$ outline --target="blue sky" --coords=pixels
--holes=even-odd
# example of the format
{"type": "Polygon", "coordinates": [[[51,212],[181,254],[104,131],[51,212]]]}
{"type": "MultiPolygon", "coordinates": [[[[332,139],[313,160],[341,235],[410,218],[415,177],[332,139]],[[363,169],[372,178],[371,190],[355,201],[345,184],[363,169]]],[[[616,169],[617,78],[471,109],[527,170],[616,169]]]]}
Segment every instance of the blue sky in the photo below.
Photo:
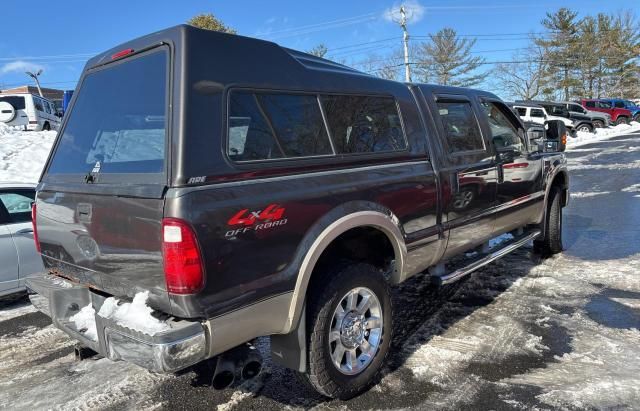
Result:
{"type": "MultiPolygon", "coordinates": [[[[184,22],[197,13],[211,12],[244,35],[267,39],[295,49],[307,50],[322,42],[329,48],[329,55],[349,63],[364,59],[369,54],[382,55],[400,46],[401,32],[397,25],[385,18],[385,12],[399,3],[394,0],[343,1],[325,0],[321,2],[237,0],[232,1],[210,0],[171,1],[167,0],[115,0],[99,2],[83,0],[32,0],[26,1],[4,0],[0,30],[0,89],[28,83],[24,70],[43,68],[41,81],[44,86],[66,89],[73,88],[88,57],[130,39],[184,22]],[[42,24],[33,24],[36,19],[42,24]]],[[[568,0],[564,1],[542,0],[525,1],[491,0],[463,0],[457,1],[417,0],[413,0],[416,13],[408,28],[412,36],[425,36],[444,27],[452,27],[460,34],[480,35],[473,51],[491,61],[508,60],[515,50],[528,44],[524,33],[542,31],[540,22],[547,11],[553,11],[560,7],[569,7],[583,15],[631,9],[637,0],[568,0]]]]}

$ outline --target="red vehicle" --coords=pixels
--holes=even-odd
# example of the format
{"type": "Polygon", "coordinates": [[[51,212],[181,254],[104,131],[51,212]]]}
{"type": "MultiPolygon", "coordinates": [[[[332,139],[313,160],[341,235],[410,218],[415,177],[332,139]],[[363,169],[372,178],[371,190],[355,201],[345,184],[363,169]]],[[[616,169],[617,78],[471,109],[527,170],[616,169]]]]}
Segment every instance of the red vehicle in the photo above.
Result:
{"type": "Polygon", "coordinates": [[[580,104],[588,110],[601,112],[609,114],[611,116],[611,120],[615,125],[622,124],[627,124],[631,121],[632,115],[631,111],[627,109],[623,108],[619,108],[613,107],[611,103],[609,102],[597,99],[582,99],[580,104]]]}

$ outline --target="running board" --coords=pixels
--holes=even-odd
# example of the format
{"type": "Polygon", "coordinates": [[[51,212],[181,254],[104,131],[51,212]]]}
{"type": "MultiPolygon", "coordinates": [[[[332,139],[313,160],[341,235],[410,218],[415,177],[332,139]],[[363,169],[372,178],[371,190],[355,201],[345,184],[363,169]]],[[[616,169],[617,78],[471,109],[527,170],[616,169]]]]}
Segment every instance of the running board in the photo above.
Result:
{"type": "Polygon", "coordinates": [[[474,271],[484,266],[524,245],[531,240],[535,239],[541,234],[541,230],[535,229],[506,243],[504,246],[487,254],[483,257],[473,262],[450,273],[441,275],[432,275],[432,281],[439,286],[452,283],[468,275],[474,271]]]}

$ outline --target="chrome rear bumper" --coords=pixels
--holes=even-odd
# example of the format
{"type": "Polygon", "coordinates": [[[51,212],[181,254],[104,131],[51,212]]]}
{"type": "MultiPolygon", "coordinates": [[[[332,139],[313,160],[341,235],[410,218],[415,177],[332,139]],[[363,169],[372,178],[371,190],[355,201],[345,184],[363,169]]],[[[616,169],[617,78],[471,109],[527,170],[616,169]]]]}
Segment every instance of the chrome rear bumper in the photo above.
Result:
{"type": "Polygon", "coordinates": [[[151,371],[167,373],[174,372],[204,360],[207,356],[208,350],[206,334],[203,325],[198,321],[166,320],[171,329],[154,335],[143,333],[118,324],[113,320],[94,315],[97,333],[97,340],[92,340],[81,330],[76,329],[75,322],[69,319],[90,303],[97,313],[106,298],[90,291],[87,287],[66,281],[48,274],[40,274],[29,278],[26,282],[32,303],[37,309],[50,316],[55,325],[85,346],[112,360],[122,360],[134,363],[151,371]]]}

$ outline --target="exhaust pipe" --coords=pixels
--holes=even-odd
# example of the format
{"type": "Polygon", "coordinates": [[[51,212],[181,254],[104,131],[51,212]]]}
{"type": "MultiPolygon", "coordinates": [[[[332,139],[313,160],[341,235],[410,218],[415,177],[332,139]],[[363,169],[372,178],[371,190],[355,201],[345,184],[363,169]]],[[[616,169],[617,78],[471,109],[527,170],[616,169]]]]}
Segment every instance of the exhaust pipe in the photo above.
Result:
{"type": "Polygon", "coordinates": [[[235,379],[235,371],[236,367],[234,361],[224,355],[220,355],[217,360],[216,366],[212,380],[212,387],[217,390],[224,389],[230,387],[234,383],[235,379]]]}
{"type": "Polygon", "coordinates": [[[241,369],[241,379],[246,380],[251,379],[255,377],[260,373],[262,366],[262,357],[256,347],[249,343],[246,343],[246,352],[243,358],[241,369]]]}
{"type": "Polygon", "coordinates": [[[212,380],[212,387],[217,390],[228,388],[235,382],[237,377],[242,380],[248,380],[257,376],[260,372],[262,368],[262,357],[256,347],[249,343],[246,343],[218,356],[212,380]]]}

